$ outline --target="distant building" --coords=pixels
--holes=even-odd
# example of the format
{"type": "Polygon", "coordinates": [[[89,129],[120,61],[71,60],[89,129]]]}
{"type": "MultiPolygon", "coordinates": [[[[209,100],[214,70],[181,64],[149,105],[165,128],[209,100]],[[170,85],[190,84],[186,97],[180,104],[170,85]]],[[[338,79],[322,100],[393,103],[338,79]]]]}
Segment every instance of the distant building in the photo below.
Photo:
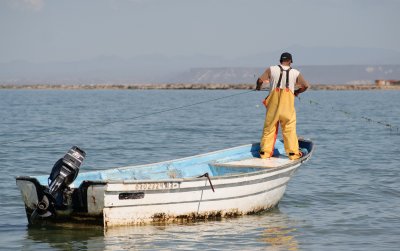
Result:
{"type": "Polygon", "coordinates": [[[375,84],[378,86],[385,86],[396,85],[400,85],[400,80],[375,80],[375,84]]]}

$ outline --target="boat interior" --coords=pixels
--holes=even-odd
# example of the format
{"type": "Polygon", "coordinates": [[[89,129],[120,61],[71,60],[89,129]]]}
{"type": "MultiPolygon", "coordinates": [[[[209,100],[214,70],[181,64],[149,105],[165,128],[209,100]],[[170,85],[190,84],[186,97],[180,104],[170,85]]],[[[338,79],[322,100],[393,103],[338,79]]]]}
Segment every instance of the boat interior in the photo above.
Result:
{"type": "MultiPolygon", "coordinates": [[[[287,156],[285,152],[282,140],[277,140],[275,145],[274,156],[268,159],[261,159],[259,153],[260,147],[258,143],[241,146],[185,158],[151,164],[123,167],[97,171],[81,172],[69,187],[79,187],[83,181],[126,181],[139,180],[144,181],[165,180],[191,178],[197,177],[207,173],[210,177],[232,175],[259,171],[267,168],[271,169],[286,165],[292,162],[287,156]]],[[[312,150],[313,145],[311,141],[303,140],[299,140],[300,147],[305,154],[301,159],[307,159],[312,150]]],[[[37,176],[31,178],[36,178],[41,185],[47,185],[48,181],[48,176],[37,176]]]]}

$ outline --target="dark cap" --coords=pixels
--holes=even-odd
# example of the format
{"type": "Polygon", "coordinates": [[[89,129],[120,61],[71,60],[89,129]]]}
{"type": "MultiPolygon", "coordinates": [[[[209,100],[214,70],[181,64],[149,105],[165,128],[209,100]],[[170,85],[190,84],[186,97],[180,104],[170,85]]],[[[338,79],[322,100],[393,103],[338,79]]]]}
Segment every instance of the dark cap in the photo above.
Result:
{"type": "Polygon", "coordinates": [[[286,52],[285,52],[281,54],[280,61],[282,63],[284,61],[290,60],[291,62],[292,63],[293,63],[292,56],[290,53],[286,52]]]}

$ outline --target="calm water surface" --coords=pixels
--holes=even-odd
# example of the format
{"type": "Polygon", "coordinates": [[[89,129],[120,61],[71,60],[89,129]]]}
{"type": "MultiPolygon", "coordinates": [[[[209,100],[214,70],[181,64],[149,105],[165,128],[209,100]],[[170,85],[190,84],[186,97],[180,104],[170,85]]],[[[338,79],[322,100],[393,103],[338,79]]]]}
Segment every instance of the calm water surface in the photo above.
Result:
{"type": "Polygon", "coordinates": [[[174,224],[116,228],[104,232],[102,228],[61,227],[28,228],[23,203],[15,183],[15,176],[48,174],[55,161],[59,158],[74,144],[81,147],[88,153],[81,171],[168,160],[259,141],[263,124],[265,111],[260,102],[266,92],[252,92],[213,102],[149,116],[142,115],[244,92],[242,91],[129,91],[92,90],[88,91],[0,90],[0,209],[0,250],[98,250],[173,249],[196,250],[202,249],[231,250],[400,250],[400,131],[388,130],[385,126],[365,120],[362,116],[400,127],[400,91],[348,91],[338,92],[310,91],[302,95],[302,100],[297,100],[298,134],[315,141],[317,148],[311,160],[300,168],[289,184],[285,195],[278,207],[272,211],[260,214],[216,221],[203,221],[187,224],[174,224]]]}

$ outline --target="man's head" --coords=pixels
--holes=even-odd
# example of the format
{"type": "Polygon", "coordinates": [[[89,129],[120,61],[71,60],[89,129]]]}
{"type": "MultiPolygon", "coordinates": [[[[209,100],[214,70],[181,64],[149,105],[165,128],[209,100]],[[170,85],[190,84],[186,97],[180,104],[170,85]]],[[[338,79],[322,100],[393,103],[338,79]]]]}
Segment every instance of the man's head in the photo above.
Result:
{"type": "Polygon", "coordinates": [[[286,63],[293,63],[292,56],[290,53],[286,52],[285,52],[281,54],[280,61],[281,64],[285,62],[286,63]]]}

